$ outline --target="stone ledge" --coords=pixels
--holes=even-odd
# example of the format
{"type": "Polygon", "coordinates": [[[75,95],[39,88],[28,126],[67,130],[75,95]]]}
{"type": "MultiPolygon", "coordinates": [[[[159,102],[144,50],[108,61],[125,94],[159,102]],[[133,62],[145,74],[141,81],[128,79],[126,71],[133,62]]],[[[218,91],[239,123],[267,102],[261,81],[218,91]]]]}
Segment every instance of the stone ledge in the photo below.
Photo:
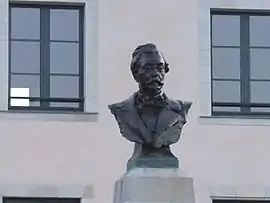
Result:
{"type": "Polygon", "coordinates": [[[8,185],[0,185],[0,196],[19,197],[52,197],[73,198],[93,198],[94,196],[94,186],[92,185],[33,185],[22,184],[20,185],[6,184],[8,185]]]}
{"type": "Polygon", "coordinates": [[[242,126],[270,126],[270,117],[264,118],[254,117],[251,116],[249,117],[224,116],[200,116],[199,119],[199,124],[204,125],[223,125],[242,126]]]}
{"type": "Polygon", "coordinates": [[[74,122],[97,122],[98,118],[98,113],[94,113],[74,112],[68,113],[70,112],[50,112],[30,111],[26,111],[12,110],[10,111],[0,111],[0,120],[24,120],[45,121],[61,121],[66,122],[70,121],[74,122]]]}
{"type": "Polygon", "coordinates": [[[255,185],[229,185],[225,186],[216,185],[212,185],[208,187],[209,195],[210,195],[212,199],[236,199],[241,200],[239,199],[250,200],[258,200],[269,199],[270,197],[269,189],[270,187],[265,185],[257,185],[253,184],[255,185]]]}

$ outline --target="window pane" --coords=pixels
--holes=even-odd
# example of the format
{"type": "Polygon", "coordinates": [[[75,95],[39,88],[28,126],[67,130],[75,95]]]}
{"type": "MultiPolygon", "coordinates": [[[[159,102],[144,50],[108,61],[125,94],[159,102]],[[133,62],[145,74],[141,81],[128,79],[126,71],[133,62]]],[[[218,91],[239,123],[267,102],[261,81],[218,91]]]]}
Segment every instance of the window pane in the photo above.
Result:
{"type": "Polygon", "coordinates": [[[213,81],[213,101],[216,102],[240,102],[240,82],[236,81],[213,81]]]}
{"type": "Polygon", "coordinates": [[[270,103],[270,94],[268,93],[270,88],[270,82],[251,82],[251,102],[258,103],[270,103]]]}
{"type": "Polygon", "coordinates": [[[266,113],[270,113],[270,108],[266,108],[252,107],[251,110],[251,112],[257,112],[257,113],[261,112],[266,113]]]}
{"type": "MultiPolygon", "coordinates": [[[[29,98],[25,99],[19,99],[11,98],[10,102],[10,106],[25,106],[23,107],[32,106],[40,106],[40,102],[38,101],[30,101],[30,99],[29,98]]],[[[29,97],[30,95],[30,89],[28,88],[11,88],[10,91],[10,96],[13,97],[29,97]]]]}
{"type": "Polygon", "coordinates": [[[59,40],[78,41],[79,39],[79,10],[69,10],[51,9],[50,12],[50,39],[53,40],[59,40]]]}
{"type": "Polygon", "coordinates": [[[270,16],[250,16],[250,44],[253,46],[270,46],[270,40],[269,35],[270,37],[270,16]]]}
{"type": "Polygon", "coordinates": [[[25,88],[20,90],[23,90],[21,91],[20,91],[16,94],[24,94],[21,92],[25,90],[23,89],[27,89],[29,92],[29,96],[32,97],[39,97],[40,95],[40,76],[36,75],[11,75],[11,88],[25,88]]]}
{"type": "Polygon", "coordinates": [[[51,102],[50,105],[50,107],[60,107],[64,108],[62,107],[71,108],[79,108],[79,103],[75,103],[71,102],[73,103],[65,102],[51,102]]]}
{"type": "Polygon", "coordinates": [[[250,52],[250,64],[251,78],[254,79],[270,79],[270,49],[251,49],[250,52]]]}
{"type": "Polygon", "coordinates": [[[40,9],[36,8],[13,8],[15,7],[11,8],[11,38],[14,39],[40,39],[40,9]]]}
{"type": "Polygon", "coordinates": [[[38,42],[30,42],[14,41],[12,42],[11,43],[11,72],[16,73],[39,73],[40,71],[40,43],[38,42]]]}
{"type": "Polygon", "coordinates": [[[25,197],[14,197],[16,198],[10,197],[3,197],[3,202],[6,203],[80,203],[81,201],[81,199],[77,198],[73,198],[67,197],[69,198],[52,197],[25,197]]]}
{"type": "MultiPolygon", "coordinates": [[[[29,89],[30,88],[11,88],[10,91],[10,96],[13,97],[28,97],[30,96],[29,89]]],[[[30,106],[29,99],[11,99],[10,104],[12,106],[30,106]]]]}
{"type": "Polygon", "coordinates": [[[215,107],[217,106],[213,107],[213,112],[240,112],[241,110],[241,108],[239,107],[215,107]]]}
{"type": "Polygon", "coordinates": [[[62,43],[57,42],[53,43],[50,43],[50,69],[51,73],[79,74],[79,44],[77,43],[62,43]]]}
{"type": "Polygon", "coordinates": [[[51,76],[50,79],[50,95],[51,97],[68,98],[78,98],[79,96],[79,77],[71,76],[51,76]]]}
{"type": "Polygon", "coordinates": [[[240,45],[240,16],[234,15],[212,15],[212,44],[215,45],[236,45],[234,46],[240,45]]]}
{"type": "Polygon", "coordinates": [[[213,48],[212,50],[213,70],[213,77],[216,78],[221,78],[236,79],[240,79],[240,49],[236,48],[213,48]]]}

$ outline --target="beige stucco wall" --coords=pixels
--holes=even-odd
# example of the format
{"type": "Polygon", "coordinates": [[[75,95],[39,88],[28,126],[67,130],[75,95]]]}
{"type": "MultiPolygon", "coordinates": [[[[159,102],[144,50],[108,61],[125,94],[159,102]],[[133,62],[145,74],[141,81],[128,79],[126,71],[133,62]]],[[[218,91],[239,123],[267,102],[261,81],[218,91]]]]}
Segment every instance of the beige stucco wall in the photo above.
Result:
{"type": "MultiPolygon", "coordinates": [[[[264,120],[223,119],[200,118],[204,108],[208,108],[207,92],[205,81],[201,82],[202,68],[199,60],[200,46],[202,42],[199,30],[202,23],[201,11],[205,12],[212,5],[203,7],[195,0],[99,0],[96,8],[88,8],[97,10],[97,15],[95,20],[86,19],[89,25],[96,20],[97,24],[97,33],[96,49],[89,48],[86,69],[90,66],[90,52],[97,53],[97,62],[94,67],[97,71],[96,83],[88,87],[89,95],[95,88],[96,93],[93,97],[97,97],[98,122],[85,121],[77,122],[50,121],[34,120],[14,120],[1,115],[0,126],[0,184],[5,185],[80,185],[92,185],[94,189],[94,196],[90,202],[103,203],[112,202],[113,188],[114,182],[125,172],[126,162],[133,150],[133,145],[121,137],[116,122],[107,109],[107,105],[129,96],[136,88],[129,71],[130,55],[137,44],[148,42],[153,42],[162,50],[170,65],[171,70],[166,79],[165,89],[167,94],[176,99],[186,99],[194,102],[180,142],[172,147],[174,152],[180,159],[181,169],[195,178],[195,186],[196,202],[201,203],[210,203],[210,196],[219,196],[264,197],[270,195],[270,182],[268,149],[270,141],[270,123],[264,120]]],[[[3,57],[2,66],[6,55],[5,34],[0,43],[0,53],[3,57]]],[[[2,12],[7,8],[7,0],[1,0],[2,12]]],[[[93,31],[86,31],[86,39],[90,36],[93,31]]],[[[5,88],[0,88],[0,92],[5,94],[5,88]]],[[[87,6],[91,5],[92,0],[87,0],[87,6]]],[[[6,21],[0,21],[4,27],[6,21]]],[[[6,73],[2,68],[1,73],[6,73]]],[[[240,3],[244,1],[234,1],[240,3]]]]}

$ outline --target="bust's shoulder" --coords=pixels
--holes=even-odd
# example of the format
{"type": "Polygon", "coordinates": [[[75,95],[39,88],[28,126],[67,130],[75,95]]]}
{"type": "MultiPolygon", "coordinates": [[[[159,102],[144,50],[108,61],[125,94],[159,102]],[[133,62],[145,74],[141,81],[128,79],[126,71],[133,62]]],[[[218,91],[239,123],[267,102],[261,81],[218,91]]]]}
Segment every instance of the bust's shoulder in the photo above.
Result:
{"type": "Polygon", "coordinates": [[[134,103],[134,95],[133,95],[128,98],[119,102],[118,102],[108,105],[108,107],[113,114],[116,114],[114,113],[125,111],[127,109],[128,109],[129,106],[134,103]]]}
{"type": "Polygon", "coordinates": [[[192,104],[193,103],[189,101],[177,100],[168,99],[167,101],[171,109],[177,113],[181,114],[185,113],[183,114],[187,114],[192,104]]]}

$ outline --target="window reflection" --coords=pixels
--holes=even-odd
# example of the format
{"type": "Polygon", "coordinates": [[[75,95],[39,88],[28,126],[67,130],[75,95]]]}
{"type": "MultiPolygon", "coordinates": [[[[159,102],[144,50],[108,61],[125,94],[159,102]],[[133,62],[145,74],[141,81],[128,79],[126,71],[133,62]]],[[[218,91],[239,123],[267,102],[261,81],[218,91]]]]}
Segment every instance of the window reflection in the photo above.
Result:
{"type": "Polygon", "coordinates": [[[79,96],[79,77],[73,76],[56,76],[52,75],[50,78],[50,95],[51,97],[70,98],[78,98],[79,96]]]}
{"type": "Polygon", "coordinates": [[[53,40],[59,40],[74,41],[78,41],[79,39],[79,11],[77,10],[67,10],[55,9],[51,9],[50,12],[50,39],[53,40]]]}
{"type": "Polygon", "coordinates": [[[13,41],[10,43],[11,53],[11,72],[14,73],[40,73],[40,42],[17,41],[13,41]]]}
{"type": "Polygon", "coordinates": [[[55,42],[51,42],[50,45],[50,72],[52,73],[73,74],[79,74],[79,44],[77,43],[67,43],[55,42]]]}
{"type": "Polygon", "coordinates": [[[240,79],[240,49],[238,48],[214,48],[212,49],[213,73],[213,77],[216,78],[221,78],[236,79],[240,79]]]}
{"type": "Polygon", "coordinates": [[[228,45],[235,46],[239,46],[240,44],[240,16],[234,15],[212,15],[212,44],[216,46],[220,46],[224,45],[230,46],[228,45]]]}
{"type": "Polygon", "coordinates": [[[234,81],[213,81],[213,101],[218,102],[240,102],[240,82],[234,81]]]}
{"type": "Polygon", "coordinates": [[[270,46],[270,16],[250,16],[250,45],[253,46],[270,46]]]}
{"type": "Polygon", "coordinates": [[[36,8],[20,8],[12,7],[11,10],[11,38],[14,39],[40,39],[40,9],[36,8]]]}
{"type": "MultiPolygon", "coordinates": [[[[29,97],[30,95],[30,93],[29,88],[11,88],[11,92],[10,93],[11,97],[29,97]]],[[[29,99],[11,99],[11,101],[10,105],[13,106],[30,106],[30,104],[29,99]]]]}
{"type": "Polygon", "coordinates": [[[270,101],[270,94],[268,94],[270,87],[270,82],[259,82],[251,81],[251,102],[258,103],[269,103],[270,101]]]}
{"type": "Polygon", "coordinates": [[[251,79],[270,79],[270,49],[251,49],[250,52],[250,65],[251,79]]]}
{"type": "Polygon", "coordinates": [[[11,75],[11,88],[25,88],[29,89],[30,94],[29,92],[30,97],[39,97],[40,95],[40,76],[38,75],[11,75]]]}

